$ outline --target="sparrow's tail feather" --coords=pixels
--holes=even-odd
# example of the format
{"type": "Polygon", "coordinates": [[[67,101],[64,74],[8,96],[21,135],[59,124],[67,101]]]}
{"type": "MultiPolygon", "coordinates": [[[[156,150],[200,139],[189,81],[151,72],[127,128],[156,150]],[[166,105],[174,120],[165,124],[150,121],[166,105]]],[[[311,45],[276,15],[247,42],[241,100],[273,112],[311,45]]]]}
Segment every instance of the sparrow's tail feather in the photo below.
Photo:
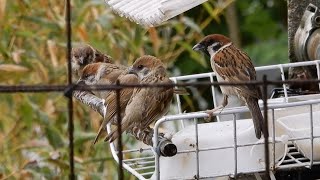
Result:
{"type": "Polygon", "coordinates": [[[118,136],[117,134],[118,132],[118,128],[116,128],[116,129],[109,133],[104,140],[105,141],[109,141],[110,143],[114,141],[118,136]]]}
{"type": "Polygon", "coordinates": [[[258,100],[257,98],[253,98],[251,97],[246,99],[246,102],[249,109],[252,117],[255,130],[256,137],[259,139],[261,138],[261,132],[263,132],[263,128],[264,120],[261,111],[259,107],[258,100]]]}
{"type": "Polygon", "coordinates": [[[108,115],[108,116],[104,118],[102,123],[99,128],[99,130],[94,140],[93,144],[94,146],[99,139],[100,134],[101,135],[103,131],[106,127],[107,124],[111,121],[115,114],[115,111],[111,111],[108,115]]]}
{"type": "MultiPolygon", "coordinates": [[[[112,132],[107,135],[104,141],[109,141],[110,143],[112,142],[119,137],[118,131],[118,127],[116,127],[112,132]]],[[[122,123],[121,134],[126,130],[126,129],[124,125],[122,123]]]]}
{"type": "Polygon", "coordinates": [[[187,90],[186,88],[180,87],[179,88],[175,88],[174,91],[175,94],[182,95],[190,95],[187,90]]]}
{"type": "MultiPolygon", "coordinates": [[[[105,124],[104,122],[103,122],[100,127],[98,132],[94,140],[93,145],[96,144],[97,140],[98,142],[99,137],[103,131],[103,130],[105,127],[104,123],[105,124]]],[[[104,121],[105,121],[105,120],[104,119],[104,121]]]]}

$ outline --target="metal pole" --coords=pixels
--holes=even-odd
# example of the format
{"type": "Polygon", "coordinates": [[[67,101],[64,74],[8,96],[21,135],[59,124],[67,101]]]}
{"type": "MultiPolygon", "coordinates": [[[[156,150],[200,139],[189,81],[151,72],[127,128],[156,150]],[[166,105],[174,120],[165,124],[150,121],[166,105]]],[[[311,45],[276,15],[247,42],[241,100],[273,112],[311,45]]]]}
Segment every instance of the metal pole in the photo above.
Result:
{"type": "Polygon", "coordinates": [[[74,145],[73,143],[74,139],[73,134],[74,130],[73,117],[73,108],[72,93],[72,89],[69,87],[72,87],[72,78],[71,59],[71,11],[70,0],[66,0],[66,18],[67,46],[67,52],[68,72],[68,86],[69,84],[68,90],[71,90],[71,94],[70,92],[66,92],[66,95],[68,99],[68,124],[69,144],[69,164],[70,172],[69,179],[73,180],[74,178],[75,180],[74,165],[74,145]]]}
{"type": "MultiPolygon", "coordinates": [[[[121,118],[121,114],[120,97],[120,93],[121,89],[119,88],[120,89],[116,89],[116,93],[117,115],[117,125],[118,129],[117,130],[119,135],[118,142],[118,157],[119,161],[118,174],[118,178],[119,180],[123,180],[124,178],[122,163],[123,161],[123,154],[122,149],[123,151],[122,144],[122,136],[121,118]]],[[[116,82],[117,87],[118,86],[120,86],[120,83],[118,79],[116,82]]]]}
{"type": "Polygon", "coordinates": [[[268,87],[267,77],[265,74],[263,77],[263,97],[264,115],[264,126],[262,127],[263,129],[264,140],[265,156],[265,172],[266,178],[270,179],[270,170],[269,165],[270,167],[269,150],[269,146],[268,141],[269,137],[268,126],[268,115],[267,98],[268,100],[267,93],[267,85],[268,87]]]}

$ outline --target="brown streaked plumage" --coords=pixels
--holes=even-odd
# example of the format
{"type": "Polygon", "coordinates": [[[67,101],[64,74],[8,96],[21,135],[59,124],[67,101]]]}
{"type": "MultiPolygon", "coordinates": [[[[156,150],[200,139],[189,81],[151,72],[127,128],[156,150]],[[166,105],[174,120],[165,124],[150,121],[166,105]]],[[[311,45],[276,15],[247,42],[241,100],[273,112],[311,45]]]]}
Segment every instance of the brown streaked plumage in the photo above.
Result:
{"type": "Polygon", "coordinates": [[[98,62],[111,63],[112,59],[111,57],[107,55],[102,53],[96,49],[91,46],[86,44],[72,49],[72,53],[71,51],[72,57],[72,66],[73,76],[74,74],[75,78],[79,78],[81,76],[83,68],[87,65],[89,64],[98,62]]]}
{"type": "MultiPolygon", "coordinates": [[[[218,34],[213,34],[207,36],[203,39],[197,44],[193,48],[194,50],[201,51],[210,56],[211,67],[216,74],[218,82],[229,82],[233,83],[240,82],[246,82],[256,80],[256,72],[249,56],[244,52],[239,49],[232,43],[230,39],[222,35],[218,34]]],[[[258,104],[258,100],[261,95],[259,87],[255,85],[247,85],[243,86],[220,86],[222,92],[224,96],[223,100],[222,105],[214,109],[206,111],[210,116],[216,110],[226,106],[228,102],[228,96],[233,95],[238,96],[239,99],[245,102],[248,107],[250,111],[252,116],[255,129],[256,137],[260,140],[263,124],[263,118],[258,104]]]]}
{"type": "MultiPolygon", "coordinates": [[[[122,132],[127,131],[131,131],[136,128],[142,131],[147,128],[148,128],[151,123],[165,115],[169,109],[169,106],[173,98],[174,89],[170,87],[160,87],[158,88],[135,88],[131,97],[125,110],[125,114],[122,120],[121,128],[122,132]]],[[[167,77],[166,70],[162,62],[158,59],[152,56],[144,56],[137,59],[130,69],[128,73],[136,74],[139,78],[141,84],[147,84],[172,83],[172,81],[167,77]]],[[[119,136],[116,127],[105,139],[105,141],[113,142],[119,136]]]]}
{"type": "MultiPolygon", "coordinates": [[[[128,74],[128,70],[126,67],[112,64],[108,63],[93,63],[86,66],[83,70],[83,73],[78,83],[83,82],[88,85],[96,85],[101,84],[99,85],[115,84],[118,79],[120,84],[138,84],[138,77],[133,74],[128,74]]],[[[107,111],[102,123],[101,124],[98,132],[93,144],[95,144],[101,134],[107,123],[111,121],[115,123],[112,124],[116,124],[115,120],[113,120],[116,114],[117,107],[116,104],[116,91],[97,91],[92,93],[96,96],[104,100],[107,107],[107,111]]],[[[120,91],[120,101],[121,115],[124,111],[128,102],[131,97],[134,88],[126,88],[120,91]]]]}
{"type": "MultiPolygon", "coordinates": [[[[105,63],[97,62],[99,63],[95,63],[89,64],[84,68],[81,76],[79,80],[79,82],[83,81],[88,85],[99,85],[114,84],[118,78],[126,69],[126,67],[121,65],[117,65],[109,63],[105,63]]],[[[98,97],[104,99],[108,97],[109,91],[93,91],[93,95],[94,94],[98,97]]]]}
{"type": "MultiPolygon", "coordinates": [[[[125,66],[112,64],[108,63],[102,63],[97,63],[88,64],[83,70],[82,75],[78,83],[83,83],[88,85],[109,84],[114,84],[118,79],[121,84],[135,84],[139,83],[137,76],[133,74],[128,74],[128,70],[125,66]]],[[[103,91],[95,91],[88,93],[84,94],[88,102],[82,102],[96,111],[106,107],[100,105],[103,99],[104,103],[107,107],[106,114],[104,115],[98,111],[104,118],[102,122],[96,137],[94,141],[94,145],[97,142],[99,137],[103,131],[107,123],[111,121],[116,126],[116,93],[113,91],[109,91],[105,90],[103,91]]],[[[141,130],[136,128],[130,130],[130,133],[136,137],[137,139],[149,144],[150,146],[150,140],[153,134],[146,133],[152,131],[141,130]]],[[[132,88],[126,88],[121,91],[120,100],[121,114],[123,115],[127,104],[131,96],[134,89],[132,88]]],[[[186,94],[186,90],[181,88],[177,89],[174,89],[174,92],[180,94],[186,94]]],[[[79,94],[76,98],[80,100],[79,93],[79,94]]],[[[83,95],[83,92],[80,93],[83,95]]]]}
{"type": "MultiPolygon", "coordinates": [[[[94,145],[96,143],[103,130],[106,126],[112,119],[112,124],[117,124],[116,120],[117,120],[116,116],[117,110],[117,106],[116,93],[117,92],[113,91],[109,93],[111,94],[106,98],[107,109],[107,113],[106,116],[101,124],[96,137],[94,141],[94,145]]],[[[129,101],[132,95],[134,89],[132,88],[125,88],[120,91],[120,105],[121,113],[120,111],[121,117],[122,117],[125,111],[127,104],[129,101]]],[[[135,84],[139,83],[138,77],[136,75],[132,74],[121,74],[118,79],[120,84],[135,84]]]]}
{"type": "MultiPolygon", "coordinates": [[[[317,79],[317,74],[313,74],[312,72],[315,72],[315,67],[311,66],[305,66],[303,67],[290,67],[288,73],[288,78],[291,80],[302,80],[300,81],[306,80],[317,79]]],[[[288,86],[292,89],[296,90],[301,93],[308,94],[319,93],[319,87],[318,83],[302,83],[296,82],[298,83],[291,84],[288,86]]]]}

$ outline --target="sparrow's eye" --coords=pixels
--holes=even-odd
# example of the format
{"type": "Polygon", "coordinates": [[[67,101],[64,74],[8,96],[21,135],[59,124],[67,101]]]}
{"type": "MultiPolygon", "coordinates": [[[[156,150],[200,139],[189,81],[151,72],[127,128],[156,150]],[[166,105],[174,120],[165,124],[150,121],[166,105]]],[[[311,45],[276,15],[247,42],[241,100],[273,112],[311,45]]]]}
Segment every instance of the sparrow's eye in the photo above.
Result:
{"type": "Polygon", "coordinates": [[[141,70],[143,67],[143,65],[139,65],[137,68],[141,70]]]}
{"type": "Polygon", "coordinates": [[[218,51],[222,46],[223,45],[219,42],[216,42],[212,44],[212,48],[214,51],[218,51]]]}
{"type": "Polygon", "coordinates": [[[85,74],[84,77],[84,79],[87,79],[89,76],[89,74],[85,74]]]}

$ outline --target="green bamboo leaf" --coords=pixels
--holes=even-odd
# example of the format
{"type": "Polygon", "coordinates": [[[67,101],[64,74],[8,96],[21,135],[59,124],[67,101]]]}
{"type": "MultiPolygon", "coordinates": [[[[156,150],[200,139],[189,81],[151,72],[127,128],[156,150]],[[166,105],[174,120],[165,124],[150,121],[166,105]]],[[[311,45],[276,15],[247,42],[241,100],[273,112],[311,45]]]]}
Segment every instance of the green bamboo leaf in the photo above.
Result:
{"type": "Polygon", "coordinates": [[[78,133],[74,136],[76,137],[74,142],[75,146],[80,146],[84,143],[89,141],[93,141],[94,137],[95,139],[96,133],[89,133],[85,132],[81,132],[79,133],[78,133]]]}
{"type": "Polygon", "coordinates": [[[45,129],[45,134],[50,144],[54,149],[61,148],[64,146],[63,138],[61,136],[61,132],[58,131],[55,127],[51,126],[46,126],[45,129]]]}

